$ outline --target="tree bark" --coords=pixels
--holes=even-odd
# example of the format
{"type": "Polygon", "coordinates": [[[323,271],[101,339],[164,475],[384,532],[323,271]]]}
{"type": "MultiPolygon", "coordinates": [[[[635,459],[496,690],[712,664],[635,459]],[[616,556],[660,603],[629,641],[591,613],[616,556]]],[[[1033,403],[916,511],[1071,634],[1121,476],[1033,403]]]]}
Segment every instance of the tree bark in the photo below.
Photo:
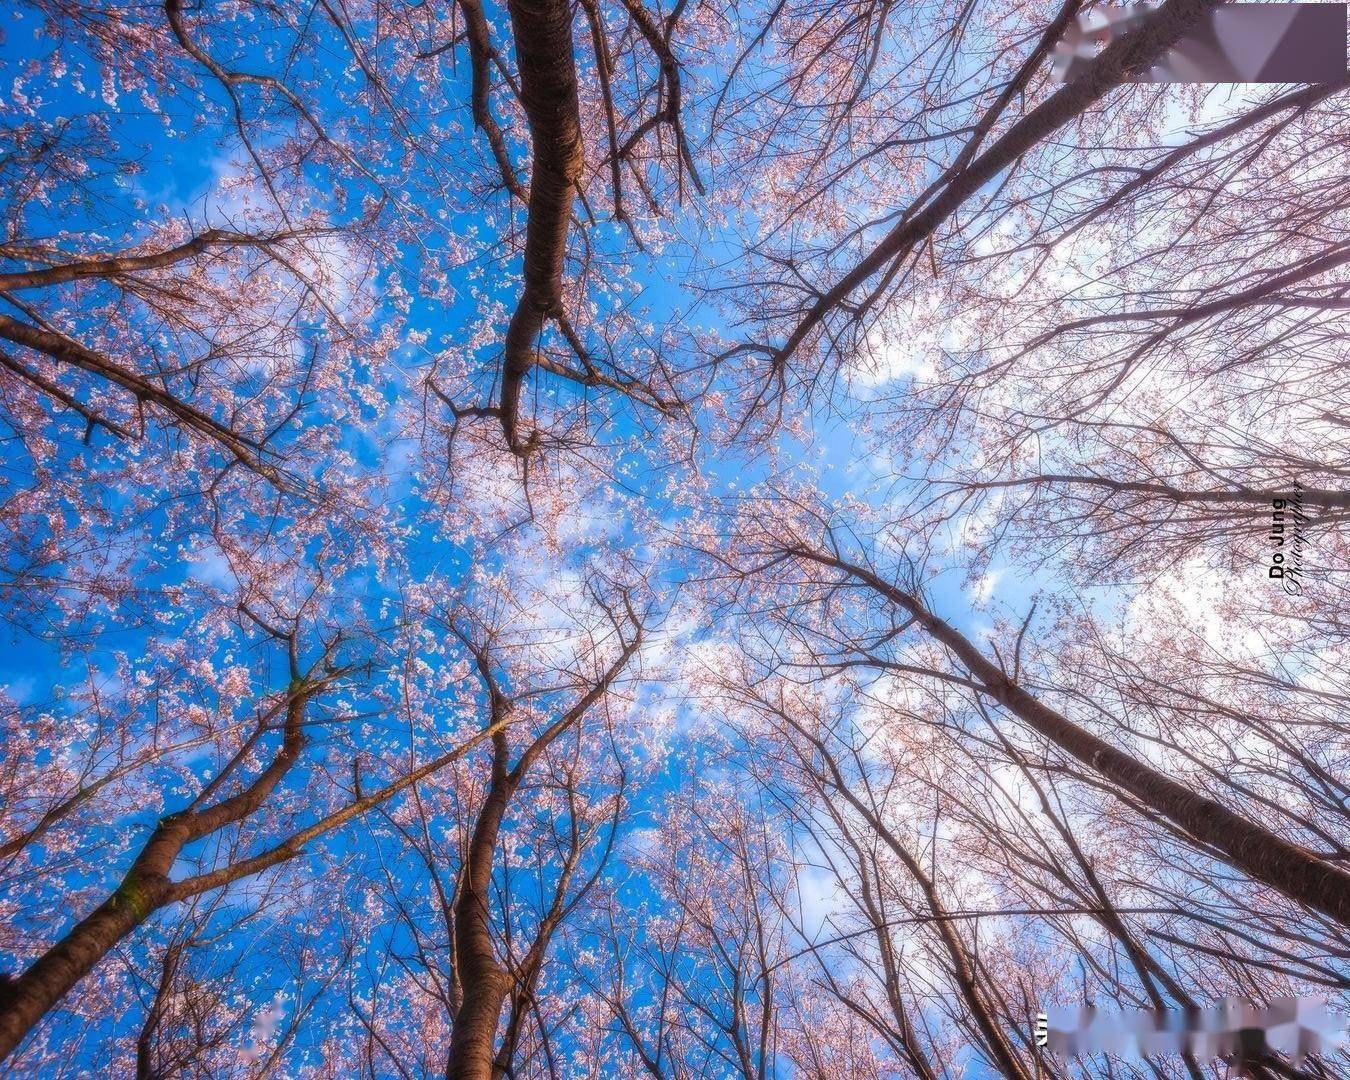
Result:
{"type": "Polygon", "coordinates": [[[776,365],[784,365],[812,331],[862,284],[919,245],[981,188],[1033,148],[1076,118],[1132,74],[1154,63],[1208,12],[1218,6],[1220,0],[1170,0],[1142,26],[1109,45],[1082,74],[1014,123],[982,153],[961,168],[925,207],[913,206],[875,247],[809,308],[774,356],[776,365]]]}
{"type": "Polygon", "coordinates": [[[6,1057],[21,1043],[35,1024],[121,940],[170,900],[171,886],[168,873],[190,834],[186,820],[171,817],[161,822],[116,891],[6,987],[0,1009],[0,1061],[6,1057]]]}
{"type": "Polygon", "coordinates": [[[801,547],[792,549],[792,554],[845,573],[909,613],[918,625],[953,654],[986,693],[1046,739],[1123,790],[1203,844],[1223,855],[1229,864],[1277,892],[1350,928],[1350,876],[1306,849],[1288,841],[1204,795],[1173,780],[1069,720],[1018,685],[956,628],[930,612],[921,599],[893,585],[866,568],[801,547]]]}
{"type": "MultiPolygon", "coordinates": [[[[524,749],[513,767],[510,763],[511,747],[505,730],[514,706],[495,681],[487,652],[464,639],[474,655],[489,700],[493,745],[492,771],[487,793],[472,830],[454,911],[454,956],[462,999],[452,1023],[450,1049],[445,1071],[447,1080],[491,1080],[510,1069],[499,1067],[495,1052],[497,1030],[508,995],[518,988],[517,977],[522,970],[509,971],[498,961],[492,935],[488,898],[492,883],[496,848],[504,815],[534,763],[560,735],[577,723],[606,692],[643,642],[642,627],[625,595],[624,606],[635,627],[634,634],[602,676],[524,749]]],[[[547,918],[523,966],[524,970],[540,961],[551,931],[547,918]]]]}
{"type": "Polygon", "coordinates": [[[253,236],[212,228],[175,247],[149,254],[137,255],[122,254],[88,258],[35,270],[0,273],[0,291],[43,287],[95,277],[114,278],[143,271],[165,268],[206,253],[212,248],[229,247],[263,247],[293,237],[296,233],[279,233],[268,236],[253,236]]]}
{"type": "Polygon", "coordinates": [[[471,90],[472,112],[476,126],[484,132],[504,183],[513,196],[525,201],[526,195],[512,165],[503,134],[492,113],[490,101],[493,52],[488,27],[481,0],[457,0],[465,19],[465,34],[469,47],[471,62],[471,90]]]}
{"type": "Polygon", "coordinates": [[[315,688],[301,685],[287,702],[283,741],[269,765],[241,791],[199,811],[191,809],[163,817],[137,855],[118,889],[0,992],[0,1061],[5,1058],[22,1042],[34,1025],[78,983],[112,948],[160,908],[177,898],[169,874],[185,845],[244,819],[258,809],[299,757],[305,741],[302,727],[306,704],[315,688]]]}
{"type": "Polygon", "coordinates": [[[547,321],[560,307],[563,269],[574,192],[581,174],[583,158],[577,79],[572,39],[572,8],[567,0],[508,0],[520,79],[521,101],[529,123],[532,153],[522,292],[506,335],[502,370],[501,420],[508,447],[520,455],[530,451],[530,441],[520,435],[519,418],[524,381],[535,362],[537,341],[547,321]]]}
{"type": "MultiPolygon", "coordinates": [[[[1105,490],[1115,494],[1157,498],[1184,505],[1234,507],[1238,513],[1248,514],[1252,508],[1270,509],[1275,499],[1283,500],[1287,503],[1297,497],[1302,503],[1329,511],[1350,509],[1350,490],[1309,489],[1298,486],[1278,490],[1249,488],[1200,490],[1180,488],[1168,482],[1118,480],[1106,476],[1090,474],[1054,474],[1044,473],[1002,480],[953,482],[954,486],[975,490],[991,490],[1004,488],[1045,486],[1092,487],[1105,490]]],[[[1256,527],[1262,529],[1268,527],[1268,521],[1259,521],[1256,527]]]]}
{"type": "Polygon", "coordinates": [[[503,818],[516,785],[507,770],[508,748],[505,733],[499,732],[494,738],[493,778],[470,840],[461,890],[455,906],[455,952],[462,1000],[453,1022],[450,1051],[446,1072],[447,1080],[492,1080],[496,1034],[501,1013],[511,982],[510,974],[498,963],[490,929],[488,895],[491,885],[496,846],[503,818]]]}

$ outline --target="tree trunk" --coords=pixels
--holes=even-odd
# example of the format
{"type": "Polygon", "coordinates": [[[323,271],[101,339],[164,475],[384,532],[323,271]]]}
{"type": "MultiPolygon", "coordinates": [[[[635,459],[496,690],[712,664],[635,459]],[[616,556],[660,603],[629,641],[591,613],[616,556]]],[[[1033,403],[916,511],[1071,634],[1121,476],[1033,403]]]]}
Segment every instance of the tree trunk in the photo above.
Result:
{"type": "Polygon", "coordinates": [[[171,818],[161,822],[117,890],[5,988],[0,1008],[0,1060],[5,1059],[21,1043],[37,1022],[67,994],[112,948],[172,898],[168,872],[189,837],[189,826],[183,819],[171,818]]]}
{"type": "MultiPolygon", "coordinates": [[[[246,818],[258,809],[297,760],[306,741],[302,726],[307,701],[315,687],[303,685],[293,690],[285,705],[286,715],[282,744],[268,766],[240,792],[200,810],[190,809],[163,817],[136,857],[118,889],[19,976],[0,989],[0,1061],[9,1055],[43,1016],[119,942],[157,910],[175,899],[169,873],[185,845],[246,818]]],[[[202,793],[207,796],[232,770],[239,756],[202,793]]],[[[273,713],[264,714],[264,724],[273,713]]]]}
{"type": "Polygon", "coordinates": [[[446,1069],[447,1080],[492,1080],[497,1029],[511,981],[509,973],[498,963],[490,930],[489,893],[500,826],[515,786],[505,767],[506,751],[505,736],[500,734],[493,741],[497,743],[492,782],[472,834],[455,915],[455,950],[462,1001],[453,1021],[450,1051],[446,1069]]]}
{"type": "Polygon", "coordinates": [[[818,564],[834,567],[861,582],[909,613],[928,634],[941,643],[957,658],[983,690],[1039,734],[1123,790],[1203,844],[1225,856],[1227,863],[1281,894],[1350,928],[1350,876],[1306,849],[1288,841],[1204,795],[1173,780],[1083,728],[1024,690],[954,627],[931,613],[919,598],[892,585],[868,569],[800,547],[793,552],[818,564]]]}
{"type": "Polygon", "coordinates": [[[1084,72],[1011,125],[985,151],[956,172],[936,196],[922,208],[911,207],[883,239],[832,287],[821,293],[777,352],[776,363],[785,364],[810,333],[862,284],[919,246],[968,200],[1006,168],[1068,124],[1137,71],[1155,62],[1207,13],[1219,5],[1220,0],[1171,0],[1149,17],[1146,24],[1107,46],[1084,72]]]}
{"type": "Polygon", "coordinates": [[[501,419],[508,446],[517,453],[529,452],[528,441],[521,437],[518,421],[524,380],[535,363],[537,341],[547,319],[559,309],[573,194],[581,173],[583,154],[576,69],[572,41],[572,8],[568,0],[508,0],[519,73],[522,103],[530,126],[532,155],[522,292],[506,335],[501,385],[501,419]]]}
{"type": "MultiPolygon", "coordinates": [[[[811,739],[829,772],[828,776],[817,772],[818,779],[833,789],[858,812],[904,866],[913,881],[919,886],[949,960],[953,978],[975,1025],[983,1038],[983,1049],[990,1063],[1008,1080],[1030,1080],[1030,1076],[1018,1059],[1016,1051],[1004,1034],[986,1001],[975,966],[945,907],[934,882],[902,841],[849,785],[842,771],[821,742],[794,724],[797,729],[811,739]]],[[[884,924],[878,924],[878,934],[885,933],[884,924]]]]}

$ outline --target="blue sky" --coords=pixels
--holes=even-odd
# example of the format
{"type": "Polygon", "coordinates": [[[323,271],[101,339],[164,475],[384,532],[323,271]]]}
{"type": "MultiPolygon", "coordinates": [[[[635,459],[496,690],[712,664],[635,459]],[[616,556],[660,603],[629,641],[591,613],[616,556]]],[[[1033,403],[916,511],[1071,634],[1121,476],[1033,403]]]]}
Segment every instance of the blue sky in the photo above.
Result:
{"type": "MultiPolygon", "coordinates": [[[[126,222],[153,220],[161,205],[198,223],[211,220],[215,186],[239,148],[231,136],[192,123],[199,107],[193,90],[162,102],[174,119],[170,128],[123,91],[116,112],[104,108],[103,90],[92,77],[82,93],[70,81],[61,94],[44,101],[43,114],[54,118],[94,110],[113,118],[108,143],[140,162],[137,174],[100,186],[100,201],[87,203],[86,216],[35,223],[35,231],[107,231],[112,244],[121,245],[136,235],[126,222]]],[[[790,468],[795,462],[814,471],[826,496],[850,494],[867,499],[894,498],[897,492],[883,457],[861,442],[852,419],[820,411],[812,417],[809,438],[797,444],[784,439],[778,445],[775,467],[790,468]]],[[[20,704],[46,707],[57,691],[80,677],[56,639],[5,624],[6,646],[0,653],[0,680],[20,704]]],[[[649,302],[660,311],[684,306],[683,271],[690,253],[677,245],[638,271],[649,302]]],[[[32,37],[36,22],[31,11],[12,10],[0,16],[0,69],[11,79],[35,53],[45,52],[52,44],[32,37]]],[[[471,552],[428,534],[407,548],[412,575],[465,569],[471,552]]],[[[452,341],[475,300],[463,289],[453,306],[415,299],[410,322],[452,341]]],[[[727,454],[703,462],[725,493],[742,491],[771,468],[767,459],[727,454]]],[[[965,586],[956,574],[946,574],[931,583],[937,607],[964,628],[978,631],[988,620],[964,601],[965,586]]],[[[106,634],[91,655],[76,658],[112,680],[111,649],[135,654],[144,632],[135,627],[106,634]]],[[[191,581],[218,585],[220,568],[207,559],[191,565],[168,565],[145,579],[150,586],[191,581]]],[[[1034,579],[1004,572],[998,579],[994,596],[1021,612],[1037,586],[1034,579]]],[[[630,829],[644,828],[660,807],[661,794],[683,778],[670,772],[647,793],[630,829]]],[[[405,472],[394,470],[391,486],[409,520],[417,516],[420,496],[405,472]]],[[[381,446],[362,443],[356,446],[372,469],[398,463],[403,448],[396,442],[381,446]]],[[[617,441],[640,433],[640,427],[622,414],[606,434],[617,441]]],[[[451,226],[464,230],[489,228],[489,218],[461,215],[451,226]]],[[[332,845],[338,855],[363,843],[360,829],[332,845]]],[[[370,593],[355,599],[372,612],[385,596],[373,584],[370,593]]],[[[6,450],[5,468],[12,474],[24,475],[29,465],[6,450]]],[[[513,296],[513,267],[501,274],[503,300],[513,296]]],[[[393,380],[382,389],[391,401],[407,388],[393,380]]],[[[650,464],[634,454],[639,485],[651,479],[642,472],[650,464]]],[[[263,952],[248,961],[265,973],[270,958],[263,952]]],[[[410,372],[421,361],[411,349],[405,356],[410,372]]],[[[138,1022],[133,1014],[110,1021],[128,1027],[138,1022]]],[[[152,512],[141,526],[153,531],[156,520],[152,512]]],[[[195,764],[208,768],[210,760],[203,756],[195,764]]],[[[134,824],[144,830],[149,817],[134,824]]],[[[117,834],[127,823],[114,823],[117,834]]]]}

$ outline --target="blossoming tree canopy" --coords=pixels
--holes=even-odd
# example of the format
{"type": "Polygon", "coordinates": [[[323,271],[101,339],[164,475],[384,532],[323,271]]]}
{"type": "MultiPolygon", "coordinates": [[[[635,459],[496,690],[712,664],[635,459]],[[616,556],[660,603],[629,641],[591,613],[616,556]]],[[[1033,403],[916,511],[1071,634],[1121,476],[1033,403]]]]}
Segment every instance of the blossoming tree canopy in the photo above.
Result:
{"type": "Polygon", "coordinates": [[[1037,1044],[1034,1017],[1055,1005],[1193,1013],[1207,1001],[1313,998],[1350,1008],[1347,570],[1347,77],[1305,85],[1148,84],[1143,76],[1205,28],[1218,0],[1162,0],[1057,82],[1055,46],[1100,4],[543,0],[204,5],[26,0],[1,16],[0,215],[0,1054],[15,1076],[799,1077],[1340,1076],[1350,1064],[1333,1043],[1296,1058],[1263,1041],[1223,1058],[1058,1058],[1037,1044]]]}

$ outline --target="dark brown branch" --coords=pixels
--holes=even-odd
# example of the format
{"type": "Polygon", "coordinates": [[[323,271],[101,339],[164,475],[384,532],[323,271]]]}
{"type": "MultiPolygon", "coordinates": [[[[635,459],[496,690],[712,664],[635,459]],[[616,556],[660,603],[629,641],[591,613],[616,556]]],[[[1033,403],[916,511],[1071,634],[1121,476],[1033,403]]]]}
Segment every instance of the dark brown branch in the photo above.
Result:
{"type": "Polygon", "coordinates": [[[970,160],[920,212],[907,214],[867,255],[814,302],[773,356],[774,367],[781,368],[830,313],[844,306],[861,285],[914,250],[978,190],[1037,145],[1076,118],[1131,75],[1153,63],[1221,0],[1170,0],[1137,29],[1112,43],[1075,79],[1015,123],[986,150],[970,160]]]}
{"type": "Polygon", "coordinates": [[[527,456],[534,444],[534,436],[523,437],[519,427],[524,380],[537,361],[538,340],[548,319],[561,308],[563,270],[574,190],[581,176],[583,157],[577,78],[572,41],[572,7],[566,0],[510,0],[509,7],[520,75],[520,97],[530,125],[532,162],[521,295],[507,331],[501,373],[501,419],[507,446],[518,455],[527,456]]]}
{"type": "Polygon", "coordinates": [[[1350,875],[1304,848],[1290,842],[1189,787],[1175,781],[1076,724],[1022,688],[957,629],[930,612],[919,596],[900,589],[865,567],[802,546],[789,549],[794,556],[838,571],[910,613],[930,636],[945,647],[983,686],[984,692],[1049,741],[1226,859],[1231,865],[1280,894],[1311,909],[1322,912],[1342,926],[1350,927],[1350,875]]]}
{"type": "Polygon", "coordinates": [[[214,248],[237,247],[263,247],[297,236],[293,231],[269,236],[254,236],[212,228],[175,247],[144,255],[113,255],[83,259],[38,270],[0,273],[0,291],[47,286],[95,277],[110,278],[148,270],[161,269],[198,256],[214,248]]]}
{"type": "Polygon", "coordinates": [[[472,85],[471,90],[472,112],[476,126],[484,132],[504,183],[514,197],[525,203],[527,195],[510,160],[503,133],[491,110],[491,65],[494,51],[490,39],[489,29],[480,0],[457,0],[465,19],[465,34],[469,45],[472,85]]]}
{"type": "Polygon", "coordinates": [[[148,401],[162,409],[184,427],[210,438],[229,452],[241,465],[283,487],[287,486],[279,471],[263,458],[260,445],[256,441],[241,435],[154,383],[58,332],[30,325],[0,313],[0,337],[101,377],[129,392],[139,401],[148,401]]]}

